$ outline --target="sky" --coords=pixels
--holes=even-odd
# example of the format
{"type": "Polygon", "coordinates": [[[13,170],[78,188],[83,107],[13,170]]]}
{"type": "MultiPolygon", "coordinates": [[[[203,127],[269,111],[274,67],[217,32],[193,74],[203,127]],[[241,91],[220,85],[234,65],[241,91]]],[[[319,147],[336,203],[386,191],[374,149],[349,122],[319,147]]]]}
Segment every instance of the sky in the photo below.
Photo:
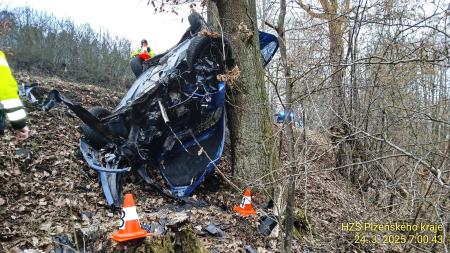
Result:
{"type": "Polygon", "coordinates": [[[93,29],[98,30],[98,29],[107,30],[113,35],[117,35],[129,39],[132,43],[132,47],[139,48],[141,39],[145,38],[149,42],[149,46],[157,53],[162,53],[177,43],[189,25],[187,19],[190,10],[188,5],[177,6],[178,16],[172,13],[155,13],[151,5],[147,6],[147,0],[0,0],[0,6],[12,8],[22,6],[26,6],[40,11],[44,10],[58,17],[71,18],[76,24],[89,23],[93,29]]]}

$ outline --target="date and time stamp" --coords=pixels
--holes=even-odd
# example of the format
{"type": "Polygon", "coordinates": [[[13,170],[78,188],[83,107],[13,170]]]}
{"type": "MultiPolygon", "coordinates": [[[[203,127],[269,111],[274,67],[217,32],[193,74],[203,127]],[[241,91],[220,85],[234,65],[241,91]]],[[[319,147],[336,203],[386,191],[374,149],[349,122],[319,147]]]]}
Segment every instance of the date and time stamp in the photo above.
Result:
{"type": "Polygon", "coordinates": [[[446,236],[443,225],[441,224],[434,224],[426,223],[412,224],[396,222],[383,224],[370,222],[349,222],[340,224],[340,231],[350,234],[354,244],[450,244],[450,237],[446,236]]]}

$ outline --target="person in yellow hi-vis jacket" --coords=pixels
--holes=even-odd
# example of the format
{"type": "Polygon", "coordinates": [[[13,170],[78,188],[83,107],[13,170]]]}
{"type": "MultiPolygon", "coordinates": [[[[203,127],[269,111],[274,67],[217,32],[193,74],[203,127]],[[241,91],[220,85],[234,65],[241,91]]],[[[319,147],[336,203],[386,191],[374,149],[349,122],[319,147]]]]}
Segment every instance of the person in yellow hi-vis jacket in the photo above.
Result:
{"type": "MultiPolygon", "coordinates": [[[[131,58],[140,54],[144,53],[148,56],[144,58],[146,58],[149,59],[155,56],[155,54],[153,50],[148,46],[148,43],[146,39],[142,39],[141,42],[141,47],[135,50],[130,54],[130,58],[131,58]]],[[[143,59],[145,60],[147,59],[143,59]]]]}
{"type": "Polygon", "coordinates": [[[29,134],[29,129],[27,126],[26,117],[26,113],[23,105],[19,97],[18,90],[18,86],[17,82],[14,78],[7,62],[6,57],[3,51],[0,51],[0,135],[3,135],[4,131],[5,121],[5,116],[9,121],[11,125],[16,132],[16,140],[24,140],[28,138],[29,134]]]}
{"type": "Polygon", "coordinates": [[[130,57],[131,58],[130,65],[132,70],[136,77],[139,77],[143,72],[146,68],[144,65],[145,61],[146,61],[154,57],[155,55],[154,51],[148,46],[148,43],[146,39],[141,40],[141,48],[138,49],[131,52],[130,57]]]}

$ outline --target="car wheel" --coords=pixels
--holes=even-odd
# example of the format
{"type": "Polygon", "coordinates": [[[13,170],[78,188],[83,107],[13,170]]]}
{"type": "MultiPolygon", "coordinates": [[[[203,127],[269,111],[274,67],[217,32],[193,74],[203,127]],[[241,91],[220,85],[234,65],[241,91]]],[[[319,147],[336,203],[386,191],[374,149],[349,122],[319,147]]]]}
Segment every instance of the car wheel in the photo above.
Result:
{"type": "Polygon", "coordinates": [[[188,21],[190,25],[190,30],[192,34],[194,34],[201,30],[202,24],[202,18],[200,14],[196,12],[194,12],[188,16],[188,21]]]}
{"type": "MultiPolygon", "coordinates": [[[[104,147],[108,142],[108,140],[99,133],[84,123],[81,127],[85,137],[85,139],[89,144],[95,148],[100,149],[104,147]]],[[[102,107],[96,106],[98,107],[93,107],[89,109],[89,112],[96,117],[100,119],[111,114],[111,112],[106,109],[102,107]]]]}
{"type": "Polygon", "coordinates": [[[226,64],[229,69],[232,65],[232,53],[231,48],[227,40],[222,41],[221,37],[216,38],[212,38],[208,36],[199,35],[192,39],[187,51],[186,59],[188,67],[190,71],[195,71],[195,65],[202,59],[207,58],[210,60],[219,64],[221,69],[222,71],[226,64]],[[224,53],[225,55],[225,63],[224,60],[224,53]]]}
{"type": "Polygon", "coordinates": [[[133,57],[130,62],[130,65],[132,70],[136,77],[137,79],[143,72],[142,60],[141,59],[137,57],[133,57]]]}

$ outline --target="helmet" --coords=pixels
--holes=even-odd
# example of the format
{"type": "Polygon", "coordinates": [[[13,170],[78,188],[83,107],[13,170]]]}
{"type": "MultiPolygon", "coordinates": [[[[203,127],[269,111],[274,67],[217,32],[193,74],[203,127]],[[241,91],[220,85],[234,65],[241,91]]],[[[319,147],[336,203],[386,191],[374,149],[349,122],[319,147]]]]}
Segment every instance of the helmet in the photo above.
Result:
{"type": "Polygon", "coordinates": [[[148,44],[148,43],[146,39],[142,39],[141,41],[141,45],[145,43],[148,44]]]}

